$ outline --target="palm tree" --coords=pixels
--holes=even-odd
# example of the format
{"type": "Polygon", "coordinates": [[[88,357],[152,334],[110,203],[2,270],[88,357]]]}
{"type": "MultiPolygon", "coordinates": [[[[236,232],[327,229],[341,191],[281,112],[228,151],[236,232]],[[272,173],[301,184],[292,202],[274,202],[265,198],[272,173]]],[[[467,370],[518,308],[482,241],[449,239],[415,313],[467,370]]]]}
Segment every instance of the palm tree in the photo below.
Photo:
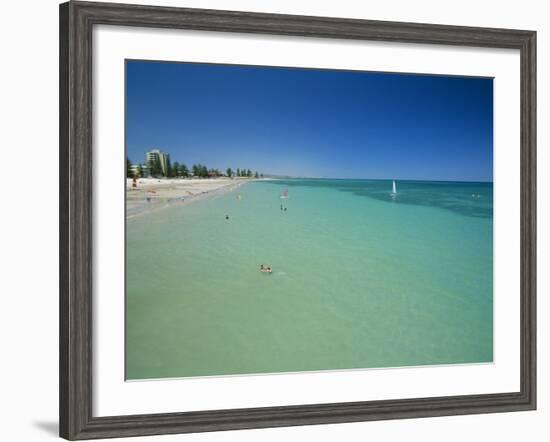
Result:
{"type": "Polygon", "coordinates": [[[165,176],[168,177],[172,177],[173,175],[173,170],[171,164],[169,156],[166,160],[166,167],[165,176]]]}
{"type": "Polygon", "coordinates": [[[185,177],[188,177],[189,175],[189,170],[186,165],[182,163],[180,167],[181,175],[185,177]]]}

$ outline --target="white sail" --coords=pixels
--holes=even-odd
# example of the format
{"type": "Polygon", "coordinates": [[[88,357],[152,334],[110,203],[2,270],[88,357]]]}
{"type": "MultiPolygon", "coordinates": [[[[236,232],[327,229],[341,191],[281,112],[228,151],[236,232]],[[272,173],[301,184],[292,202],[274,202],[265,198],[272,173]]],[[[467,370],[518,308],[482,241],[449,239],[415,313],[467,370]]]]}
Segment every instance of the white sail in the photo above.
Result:
{"type": "Polygon", "coordinates": [[[396,183],[394,179],[393,181],[392,194],[395,195],[397,194],[396,187],[396,183]]]}

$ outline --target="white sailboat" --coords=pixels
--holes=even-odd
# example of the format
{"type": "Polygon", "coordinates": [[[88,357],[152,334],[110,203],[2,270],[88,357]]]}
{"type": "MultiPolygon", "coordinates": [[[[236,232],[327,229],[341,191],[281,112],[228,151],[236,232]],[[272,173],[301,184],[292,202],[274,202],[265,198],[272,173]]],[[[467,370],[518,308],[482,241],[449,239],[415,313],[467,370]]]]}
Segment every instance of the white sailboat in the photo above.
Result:
{"type": "Polygon", "coordinates": [[[393,182],[392,191],[390,195],[393,197],[395,197],[397,195],[396,184],[395,180],[393,180],[393,182]]]}

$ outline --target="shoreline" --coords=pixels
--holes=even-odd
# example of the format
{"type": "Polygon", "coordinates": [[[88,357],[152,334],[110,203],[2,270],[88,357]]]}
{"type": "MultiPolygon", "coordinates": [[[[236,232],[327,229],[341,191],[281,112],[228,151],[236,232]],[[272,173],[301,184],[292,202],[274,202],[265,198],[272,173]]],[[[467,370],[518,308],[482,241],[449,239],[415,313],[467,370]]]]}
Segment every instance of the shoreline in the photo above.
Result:
{"type": "Polygon", "coordinates": [[[127,178],[125,194],[126,206],[126,220],[131,218],[165,208],[192,203],[214,195],[220,195],[233,190],[245,183],[260,180],[252,178],[235,179],[223,178],[192,179],[170,178],[166,179],[144,178],[137,179],[137,188],[132,188],[132,179],[127,178]]]}

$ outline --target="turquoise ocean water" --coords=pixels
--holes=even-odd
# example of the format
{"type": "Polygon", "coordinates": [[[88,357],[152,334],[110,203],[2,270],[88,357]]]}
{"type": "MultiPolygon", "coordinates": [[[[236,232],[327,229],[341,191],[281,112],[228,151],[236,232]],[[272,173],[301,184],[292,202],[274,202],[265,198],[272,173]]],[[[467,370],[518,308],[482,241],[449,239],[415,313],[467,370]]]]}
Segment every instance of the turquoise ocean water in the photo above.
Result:
{"type": "Polygon", "coordinates": [[[391,180],[285,180],[250,182],[231,192],[127,219],[126,378],[133,379],[305,371],[460,363],[490,362],[493,357],[493,184],[397,181],[397,197],[390,196],[391,180]],[[280,211],[280,194],[288,188],[287,211],[280,211]],[[260,263],[272,266],[272,275],[259,272],[260,263]]]}

